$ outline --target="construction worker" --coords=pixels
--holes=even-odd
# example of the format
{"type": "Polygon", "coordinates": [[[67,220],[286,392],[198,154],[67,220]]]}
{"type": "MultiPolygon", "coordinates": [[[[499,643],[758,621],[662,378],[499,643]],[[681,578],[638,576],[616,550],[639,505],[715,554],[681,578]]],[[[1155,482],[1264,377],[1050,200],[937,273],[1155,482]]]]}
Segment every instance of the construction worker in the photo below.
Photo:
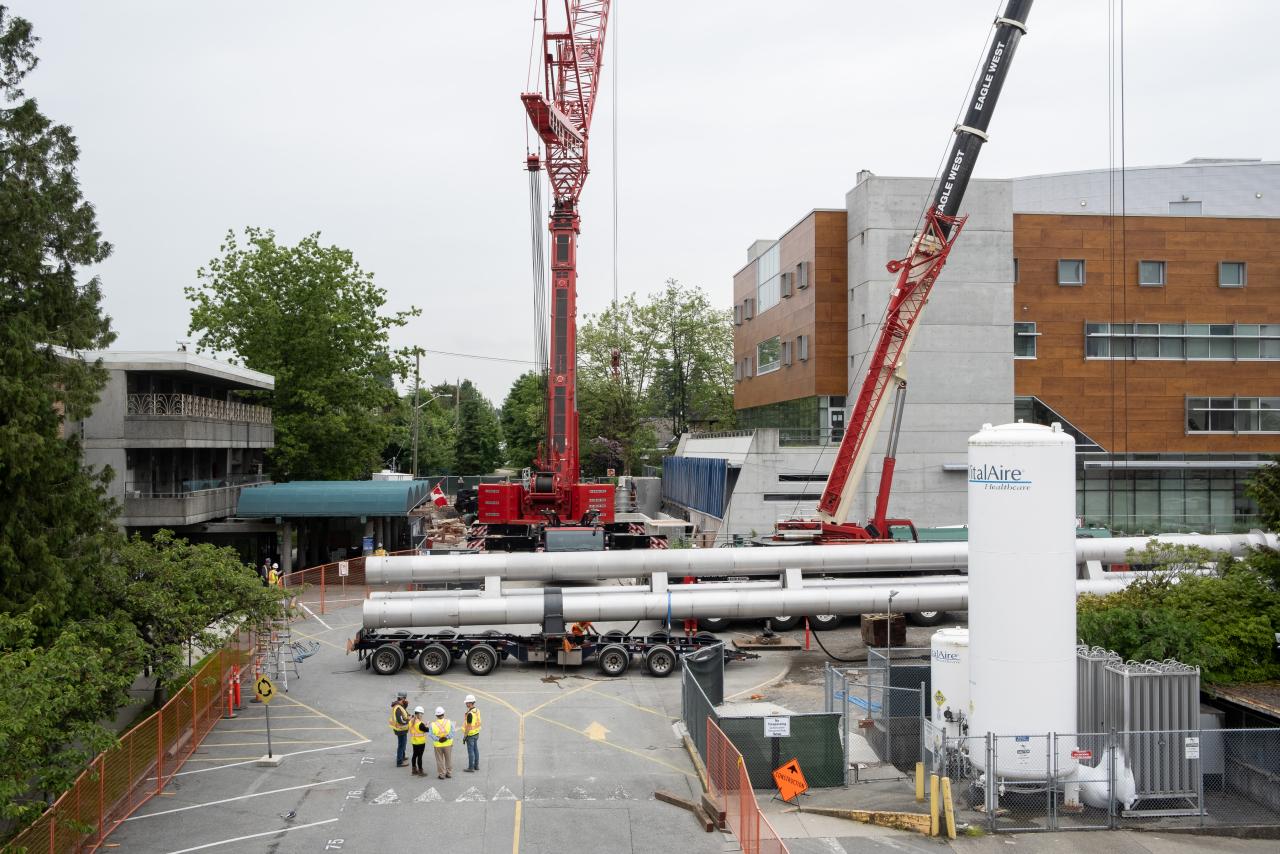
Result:
{"type": "Polygon", "coordinates": [[[476,699],[474,695],[468,694],[465,698],[466,710],[464,717],[463,727],[464,741],[467,751],[468,764],[464,771],[469,772],[479,771],[479,759],[478,738],[481,728],[481,714],[476,705],[476,699]]]}
{"type": "Polygon", "coordinates": [[[407,692],[400,691],[391,706],[389,725],[397,739],[396,767],[402,767],[407,763],[407,742],[410,719],[410,714],[407,708],[407,692]]]}
{"type": "Polygon", "coordinates": [[[379,542],[376,548],[373,553],[374,556],[387,556],[388,552],[384,547],[382,543],[379,542]]]}
{"type": "Polygon", "coordinates": [[[435,720],[431,722],[430,729],[435,755],[438,779],[451,778],[451,753],[453,742],[453,722],[445,717],[445,711],[442,706],[435,709],[435,720]]]}
{"type": "Polygon", "coordinates": [[[411,775],[426,776],[422,766],[427,739],[428,727],[424,719],[425,709],[418,705],[414,710],[409,726],[410,740],[412,747],[412,762],[411,775]]]}
{"type": "Polygon", "coordinates": [[[279,570],[279,564],[273,561],[272,567],[268,575],[268,585],[274,587],[283,587],[283,575],[279,570]]]}

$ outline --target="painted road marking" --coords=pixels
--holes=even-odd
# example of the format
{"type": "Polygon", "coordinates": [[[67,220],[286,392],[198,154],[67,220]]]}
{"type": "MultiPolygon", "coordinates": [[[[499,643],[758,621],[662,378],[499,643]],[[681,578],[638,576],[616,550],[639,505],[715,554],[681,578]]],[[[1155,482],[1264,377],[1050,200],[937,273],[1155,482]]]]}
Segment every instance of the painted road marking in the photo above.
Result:
{"type": "Polygon", "coordinates": [[[489,799],[476,787],[472,786],[456,798],[454,802],[472,802],[476,801],[483,802],[489,799]]]}
{"type": "Polygon", "coordinates": [[[314,612],[305,604],[300,604],[300,607],[308,613],[313,618],[329,631],[334,630],[323,619],[314,612]]]}
{"type": "Polygon", "coordinates": [[[211,848],[257,838],[276,835],[331,823],[338,821],[338,817],[325,820],[259,833],[242,836],[169,852],[169,854],[186,854],[211,848]]]}
{"type": "MultiPolygon", "coordinates": [[[[176,777],[241,766],[250,762],[256,762],[261,756],[252,758],[224,757],[217,759],[200,759],[188,758],[186,762],[204,761],[209,762],[221,761],[227,763],[216,767],[196,769],[178,772],[172,775],[176,777]]],[[[344,744],[315,748],[278,754],[283,757],[287,757],[348,747],[359,746],[370,743],[369,738],[358,741],[349,742],[344,744]]],[[[148,781],[154,781],[155,777],[149,777],[148,781]]]]}
{"type": "Polygon", "coordinates": [[[384,805],[398,803],[400,799],[394,788],[387,790],[373,799],[372,803],[376,805],[384,805]]]}
{"type": "MultiPolygon", "coordinates": [[[[607,741],[599,741],[594,743],[610,747],[638,757],[652,763],[657,764],[692,778],[696,779],[696,774],[672,764],[648,755],[637,750],[607,741]]],[[[583,732],[559,721],[539,715],[534,715],[537,719],[578,735],[585,737],[583,732]]]]}
{"type": "Polygon", "coordinates": [[[597,721],[591,721],[593,722],[582,731],[590,739],[594,741],[606,741],[609,730],[597,721]]]}
{"type": "Polygon", "coordinates": [[[492,798],[493,801],[504,800],[517,800],[515,795],[507,786],[502,785],[492,798]]]}
{"type": "Polygon", "coordinates": [[[288,787],[228,798],[200,804],[196,804],[142,815],[135,815],[125,819],[125,821],[133,821],[150,818],[211,806],[284,792],[310,788],[354,779],[354,775],[325,781],[288,787]]]}
{"type": "Polygon", "coordinates": [[[429,787],[423,794],[414,799],[414,803],[442,802],[443,798],[435,787],[429,787]]]}

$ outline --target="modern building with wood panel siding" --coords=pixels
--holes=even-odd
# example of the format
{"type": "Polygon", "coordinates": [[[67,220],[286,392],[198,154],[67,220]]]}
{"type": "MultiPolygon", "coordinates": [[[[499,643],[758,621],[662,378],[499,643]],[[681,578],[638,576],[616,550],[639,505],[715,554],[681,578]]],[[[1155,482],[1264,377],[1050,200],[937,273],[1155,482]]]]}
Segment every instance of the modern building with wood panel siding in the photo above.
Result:
{"type": "MultiPolygon", "coordinates": [[[[1280,451],[1280,161],[1198,159],[1170,166],[1064,173],[976,183],[982,192],[965,201],[971,220],[936,288],[908,365],[909,391],[891,511],[924,526],[963,523],[964,437],[989,420],[1059,421],[1078,438],[1078,511],[1082,522],[1130,532],[1243,530],[1256,523],[1256,509],[1243,490],[1251,472],[1280,451]]],[[[823,447],[839,439],[845,404],[861,379],[858,357],[873,339],[891,277],[876,272],[907,249],[906,222],[927,196],[928,180],[860,175],[843,211],[813,211],[776,242],[756,241],[747,266],[735,274],[735,398],[742,428],[778,428],[781,447],[823,447]],[[830,255],[837,222],[846,229],[842,268],[830,255]],[[794,286],[805,262],[811,260],[809,294],[794,286]],[[803,361],[798,358],[801,336],[811,336],[803,361]],[[824,350],[843,335],[845,350],[824,350]],[[776,272],[780,294],[765,287],[776,272]],[[781,296],[789,270],[792,296],[781,296]]],[[[866,514],[879,473],[874,457],[854,513],[866,514]]],[[[818,454],[820,473],[829,471],[831,452],[818,454]]],[[[696,435],[681,445],[698,454],[696,435]]],[[[790,489],[814,493],[818,483],[790,489]]]]}

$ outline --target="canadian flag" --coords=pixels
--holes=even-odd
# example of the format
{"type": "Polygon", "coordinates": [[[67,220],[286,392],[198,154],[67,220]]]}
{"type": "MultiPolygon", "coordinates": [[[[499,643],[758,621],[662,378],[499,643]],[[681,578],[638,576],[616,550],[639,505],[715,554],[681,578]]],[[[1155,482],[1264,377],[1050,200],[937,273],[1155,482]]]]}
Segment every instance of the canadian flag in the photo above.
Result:
{"type": "Polygon", "coordinates": [[[448,504],[448,500],[445,494],[441,489],[438,482],[431,491],[430,496],[435,505],[439,507],[444,507],[448,504]]]}

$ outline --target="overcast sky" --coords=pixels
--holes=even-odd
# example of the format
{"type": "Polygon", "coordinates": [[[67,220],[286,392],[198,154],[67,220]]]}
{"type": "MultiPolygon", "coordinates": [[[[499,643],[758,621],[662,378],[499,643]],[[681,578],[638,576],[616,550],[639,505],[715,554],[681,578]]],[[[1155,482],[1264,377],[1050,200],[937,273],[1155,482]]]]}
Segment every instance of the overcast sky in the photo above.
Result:
{"type": "MultiPolygon", "coordinates": [[[[350,249],[389,294],[389,308],[423,307],[424,315],[396,334],[394,343],[499,358],[532,359],[533,339],[525,117],[518,95],[526,88],[533,0],[366,2],[255,0],[15,0],[11,10],[35,23],[41,64],[27,88],[53,120],[71,125],[81,144],[80,182],[116,252],[99,270],[121,349],[170,349],[187,336],[188,305],[182,293],[231,227],[268,226],[289,243],[317,229],[324,240],[350,249]]],[[[579,311],[598,312],[612,299],[613,115],[616,105],[620,291],[650,294],[669,277],[705,288],[720,305],[731,305],[731,279],[754,238],[775,238],[814,207],[841,207],[859,169],[886,175],[933,175],[998,5],[990,0],[917,0],[913,3],[840,0],[616,0],[592,138],[592,170],[581,203],[579,311]]],[[[1129,165],[1176,163],[1197,156],[1280,157],[1274,95],[1280,88],[1276,46],[1280,8],[1275,2],[1147,2],[1126,4],[1126,154],[1129,165]]],[[[1108,3],[1101,0],[1038,0],[976,170],[979,177],[1002,177],[1108,166],[1108,3]]],[[[423,363],[426,382],[470,376],[496,404],[524,365],[431,354],[423,363]]]]}

